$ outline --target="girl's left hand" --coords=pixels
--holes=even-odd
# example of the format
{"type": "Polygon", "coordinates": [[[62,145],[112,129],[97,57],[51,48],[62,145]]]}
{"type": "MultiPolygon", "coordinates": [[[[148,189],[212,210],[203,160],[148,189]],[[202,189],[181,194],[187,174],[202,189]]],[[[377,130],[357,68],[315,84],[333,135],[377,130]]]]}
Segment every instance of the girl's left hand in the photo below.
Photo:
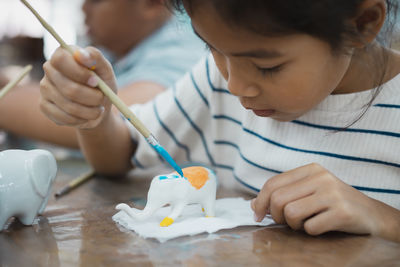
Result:
{"type": "Polygon", "coordinates": [[[390,222],[399,222],[399,211],[383,203],[368,197],[359,191],[340,180],[320,165],[313,163],[278,175],[268,180],[264,185],[257,197],[252,202],[252,207],[257,221],[261,221],[266,214],[270,214],[276,223],[282,224],[286,223],[295,230],[302,229],[312,235],[318,235],[330,231],[340,231],[361,234],[371,234],[383,236],[390,234],[390,228],[395,229],[400,225],[386,225],[390,222]],[[388,229],[389,233],[385,233],[388,229]]]}

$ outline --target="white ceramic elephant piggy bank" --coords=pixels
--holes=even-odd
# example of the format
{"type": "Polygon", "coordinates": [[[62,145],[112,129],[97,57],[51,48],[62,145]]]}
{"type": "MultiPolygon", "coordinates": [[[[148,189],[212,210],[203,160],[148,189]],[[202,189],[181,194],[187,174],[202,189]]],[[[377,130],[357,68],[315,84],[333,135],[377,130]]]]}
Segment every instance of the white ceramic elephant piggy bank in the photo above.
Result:
{"type": "Polygon", "coordinates": [[[126,204],[117,204],[116,209],[125,211],[130,216],[134,219],[140,220],[144,220],[149,217],[158,209],[167,204],[171,204],[171,213],[161,221],[160,226],[170,226],[182,212],[184,208],[187,204],[200,203],[206,216],[215,217],[215,206],[217,182],[215,173],[211,170],[204,167],[195,166],[183,169],[184,178],[175,172],[167,175],[160,175],[153,178],[148,194],[146,207],[142,210],[131,208],[126,204]]]}
{"type": "Polygon", "coordinates": [[[8,219],[13,216],[19,219],[25,225],[31,225],[38,213],[41,214],[44,210],[50,194],[51,186],[56,176],[57,168],[55,159],[51,153],[44,150],[37,149],[29,151],[19,150],[6,150],[0,153],[0,231],[3,230],[5,224],[8,219]]]}

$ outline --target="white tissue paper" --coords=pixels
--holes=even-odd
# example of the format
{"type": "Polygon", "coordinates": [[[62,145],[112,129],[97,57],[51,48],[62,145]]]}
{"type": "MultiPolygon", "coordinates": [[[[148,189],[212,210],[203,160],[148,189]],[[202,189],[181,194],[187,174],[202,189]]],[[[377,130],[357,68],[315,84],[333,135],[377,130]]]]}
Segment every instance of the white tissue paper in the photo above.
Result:
{"type": "Polygon", "coordinates": [[[182,214],[173,224],[167,227],[162,227],[158,224],[170,213],[170,206],[164,207],[158,210],[149,218],[143,221],[138,221],[133,219],[123,211],[120,211],[112,217],[113,220],[126,228],[135,232],[140,236],[144,238],[155,238],[160,242],[164,242],[170,239],[182,236],[199,234],[204,232],[213,233],[222,229],[229,229],[241,226],[252,226],[250,225],[265,226],[275,223],[270,217],[265,217],[262,222],[255,222],[252,210],[250,206],[250,200],[245,200],[242,198],[225,198],[216,200],[216,217],[205,217],[199,204],[187,205],[182,214]]]}

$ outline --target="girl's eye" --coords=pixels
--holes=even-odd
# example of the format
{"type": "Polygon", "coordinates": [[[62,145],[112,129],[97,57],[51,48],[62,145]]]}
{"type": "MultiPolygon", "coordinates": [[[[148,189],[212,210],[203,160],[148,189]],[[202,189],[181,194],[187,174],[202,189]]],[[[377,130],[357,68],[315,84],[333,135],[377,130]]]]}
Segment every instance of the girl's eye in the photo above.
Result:
{"type": "Polygon", "coordinates": [[[282,65],[278,65],[270,68],[264,68],[256,66],[256,67],[262,74],[263,75],[271,74],[271,75],[278,72],[282,69],[283,64],[280,64],[282,65]]]}

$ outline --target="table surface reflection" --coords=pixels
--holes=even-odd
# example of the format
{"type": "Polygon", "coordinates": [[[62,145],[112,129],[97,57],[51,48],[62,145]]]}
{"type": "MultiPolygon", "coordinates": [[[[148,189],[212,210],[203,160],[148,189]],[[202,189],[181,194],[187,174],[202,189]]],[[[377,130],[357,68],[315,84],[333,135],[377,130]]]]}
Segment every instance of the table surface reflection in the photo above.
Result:
{"type": "MultiPolygon", "coordinates": [[[[10,222],[7,229],[0,234],[0,266],[133,266],[216,266],[257,266],[261,265],[272,266],[400,266],[400,244],[368,236],[359,236],[340,233],[331,233],[316,237],[312,237],[284,226],[262,227],[241,227],[229,230],[223,230],[213,234],[205,234],[189,237],[183,237],[160,243],[153,239],[144,239],[116,224],[111,218],[116,212],[114,208],[117,203],[131,201],[144,204],[150,180],[133,174],[126,179],[112,181],[104,178],[96,177],[60,199],[51,198],[43,216],[39,217],[38,222],[31,227],[24,226],[15,220],[10,222]]],[[[65,160],[59,162],[59,172],[53,188],[54,193],[64,186],[67,182],[89,169],[81,160],[65,160]]],[[[237,196],[237,192],[222,189],[218,193],[218,198],[222,197],[237,196]]]]}

